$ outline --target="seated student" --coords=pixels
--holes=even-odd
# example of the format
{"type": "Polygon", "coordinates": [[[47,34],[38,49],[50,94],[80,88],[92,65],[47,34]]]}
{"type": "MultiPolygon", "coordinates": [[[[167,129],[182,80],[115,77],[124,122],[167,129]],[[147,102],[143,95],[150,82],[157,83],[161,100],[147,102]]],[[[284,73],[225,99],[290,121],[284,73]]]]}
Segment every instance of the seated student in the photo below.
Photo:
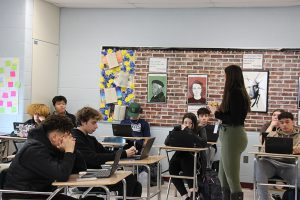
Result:
{"type": "MultiPolygon", "coordinates": [[[[293,166],[289,165],[290,163],[288,159],[280,159],[262,158],[257,161],[256,168],[256,180],[261,183],[267,183],[268,179],[276,175],[282,178],[290,184],[294,184],[295,180],[295,171],[293,166]]],[[[292,137],[294,146],[293,149],[293,154],[300,154],[300,130],[294,126],[294,118],[291,112],[283,112],[278,115],[279,127],[275,131],[271,131],[266,137],[292,137]]],[[[267,186],[258,186],[258,195],[260,200],[268,200],[269,198],[267,186]]],[[[299,177],[300,173],[298,173],[298,182],[300,181],[299,177]]],[[[264,151],[264,145],[261,150],[264,151]]]]}
{"type": "Polygon", "coordinates": [[[28,120],[24,123],[27,124],[29,124],[34,126],[35,127],[36,127],[50,115],[50,110],[48,106],[44,104],[30,104],[27,108],[27,112],[31,117],[32,118],[28,120]]]}
{"type": "Polygon", "coordinates": [[[55,109],[54,114],[66,116],[71,119],[71,120],[73,124],[75,128],[76,126],[76,119],[74,115],[70,113],[69,114],[66,110],[67,100],[64,96],[55,96],[52,100],[53,105],[55,109]]]}
{"type": "MultiPolygon", "coordinates": [[[[99,169],[104,164],[108,161],[114,160],[115,156],[115,152],[107,149],[103,147],[101,143],[99,143],[95,137],[89,135],[96,131],[98,127],[97,122],[102,119],[102,115],[96,110],[90,107],[84,107],[78,111],[76,115],[78,127],[72,130],[72,134],[76,139],[76,148],[82,153],[87,165],[87,168],[95,169],[99,169]]],[[[126,178],[127,188],[127,196],[140,197],[142,192],[142,187],[140,183],[136,181],[133,175],[131,175],[126,178]]],[[[131,156],[135,155],[136,151],[135,147],[132,147],[122,152],[121,158],[131,157],[131,156]]],[[[123,185],[121,182],[109,188],[112,190],[118,191],[118,195],[123,195],[123,185]]]]}
{"type": "MultiPolygon", "coordinates": [[[[206,133],[208,133],[208,131],[214,130],[215,126],[208,123],[209,119],[211,113],[210,110],[205,107],[201,107],[203,108],[199,108],[197,112],[198,118],[199,123],[198,126],[206,129],[206,133]]],[[[217,147],[215,144],[209,147],[210,148],[209,153],[210,151],[210,157],[208,157],[208,161],[211,162],[213,161],[216,155],[217,151],[217,147]]],[[[218,172],[218,166],[214,166],[214,169],[215,167],[218,172]]],[[[217,161],[216,163],[218,163],[217,161]]]]}
{"type": "MultiPolygon", "coordinates": [[[[52,115],[45,119],[39,127],[32,129],[29,133],[28,138],[24,146],[16,155],[7,171],[5,179],[4,188],[6,189],[27,191],[50,192],[56,188],[51,185],[55,181],[67,181],[71,173],[77,173],[86,170],[85,162],[78,152],[74,152],[75,144],[75,140],[70,133],[73,127],[72,123],[69,118],[57,115],[52,115]]],[[[3,194],[3,199],[36,199],[34,198],[42,199],[46,199],[48,196],[28,194],[3,194]]],[[[59,194],[54,199],[60,200],[63,199],[74,199],[74,198],[59,194]]]]}
{"type": "Polygon", "coordinates": [[[279,127],[278,116],[278,115],[284,112],[286,112],[282,109],[276,109],[272,112],[271,121],[264,124],[260,130],[260,141],[262,144],[262,135],[264,132],[269,133],[272,131],[277,131],[275,130],[279,127]]]}
{"type": "MultiPolygon", "coordinates": [[[[128,108],[127,114],[130,118],[121,121],[121,124],[130,124],[133,131],[133,133],[132,133],[134,137],[151,137],[150,132],[150,127],[148,123],[148,122],[143,119],[140,118],[141,114],[143,111],[143,110],[140,105],[141,104],[135,103],[131,103],[128,108]]],[[[138,154],[142,153],[141,152],[141,150],[144,144],[144,140],[136,140],[135,142],[135,146],[138,151],[138,154]]],[[[133,145],[133,142],[129,140],[125,141],[131,146],[133,145]]]]}
{"type": "MultiPolygon", "coordinates": [[[[178,131],[183,130],[182,134],[186,134],[187,137],[193,136],[195,138],[195,142],[199,144],[199,146],[205,147],[207,145],[205,129],[198,127],[196,114],[191,113],[186,113],[182,119],[182,124],[174,127],[173,131],[178,131]]],[[[179,175],[180,172],[183,172],[183,176],[193,176],[194,162],[193,164],[194,159],[193,154],[189,152],[184,152],[176,151],[172,157],[169,164],[169,173],[172,175],[179,175]]],[[[179,192],[183,199],[188,200],[192,199],[188,196],[188,192],[185,187],[183,179],[172,178],[172,181],[176,188],[179,192]]],[[[202,152],[198,158],[197,168],[203,175],[204,169],[205,171],[206,165],[205,152],[202,152]]],[[[172,137],[172,133],[168,135],[165,141],[165,145],[172,146],[171,140],[177,139],[172,137]]],[[[198,192],[193,190],[193,180],[187,178],[188,187],[190,188],[190,192],[198,192]]],[[[191,197],[193,196],[191,193],[191,197]]]]}

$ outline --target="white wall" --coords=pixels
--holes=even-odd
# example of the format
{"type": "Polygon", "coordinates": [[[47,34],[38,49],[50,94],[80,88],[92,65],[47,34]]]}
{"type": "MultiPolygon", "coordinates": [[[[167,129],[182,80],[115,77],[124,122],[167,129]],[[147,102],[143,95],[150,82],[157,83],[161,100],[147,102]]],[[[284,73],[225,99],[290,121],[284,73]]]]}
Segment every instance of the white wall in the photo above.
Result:
{"type": "MultiPolygon", "coordinates": [[[[61,9],[60,48],[59,93],[68,97],[68,110],[73,113],[86,104],[98,109],[99,101],[99,63],[101,46],[113,46],[180,47],[219,48],[300,48],[300,28],[299,24],[300,14],[300,7],[290,7],[286,8],[230,8],[178,9],[80,9],[61,9]]],[[[247,153],[254,150],[252,145],[258,144],[258,134],[251,132],[248,136],[248,146],[242,156],[249,156],[249,163],[241,163],[241,182],[252,182],[253,162],[253,156],[247,153]]],[[[155,144],[162,144],[171,127],[151,127],[151,134],[157,137],[155,144]]],[[[107,123],[101,123],[95,136],[111,134],[111,125],[107,123]]],[[[165,162],[164,168],[168,167],[165,162]]]]}
{"type": "Polygon", "coordinates": [[[33,6],[32,0],[10,0],[8,1],[1,1],[0,12],[0,53],[0,57],[18,57],[20,60],[20,75],[21,87],[19,90],[19,113],[14,115],[10,115],[4,114],[0,115],[0,132],[11,132],[13,128],[12,124],[15,121],[23,121],[25,115],[24,108],[27,103],[30,102],[31,86],[31,82],[32,44],[32,10],[33,6]]]}

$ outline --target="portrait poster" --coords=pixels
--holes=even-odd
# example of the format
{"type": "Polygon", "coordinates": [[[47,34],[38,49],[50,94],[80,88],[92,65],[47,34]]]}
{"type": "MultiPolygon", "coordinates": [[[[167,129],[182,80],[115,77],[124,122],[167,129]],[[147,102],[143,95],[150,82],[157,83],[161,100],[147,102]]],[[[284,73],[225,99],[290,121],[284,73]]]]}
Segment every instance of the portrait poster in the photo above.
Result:
{"type": "Polygon", "coordinates": [[[297,102],[298,106],[298,110],[300,107],[300,77],[298,77],[298,97],[297,101],[298,103],[297,102]]]}
{"type": "Polygon", "coordinates": [[[187,100],[187,104],[201,104],[203,105],[207,103],[207,75],[205,74],[192,74],[188,75],[188,89],[187,100]]]}
{"type": "Polygon", "coordinates": [[[148,74],[148,85],[147,102],[150,103],[166,103],[167,93],[167,74],[148,74]]]}
{"type": "Polygon", "coordinates": [[[251,101],[251,111],[258,112],[267,112],[268,104],[267,106],[268,94],[268,76],[269,72],[267,71],[245,71],[244,69],[243,73],[245,86],[251,101]]]}

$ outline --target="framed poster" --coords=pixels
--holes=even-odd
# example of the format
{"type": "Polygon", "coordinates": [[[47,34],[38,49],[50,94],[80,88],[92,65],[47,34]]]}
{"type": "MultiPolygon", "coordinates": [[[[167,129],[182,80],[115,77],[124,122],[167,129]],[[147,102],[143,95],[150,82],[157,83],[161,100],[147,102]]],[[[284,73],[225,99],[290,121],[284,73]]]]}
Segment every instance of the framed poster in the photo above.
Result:
{"type": "Polygon", "coordinates": [[[269,72],[267,71],[263,71],[259,70],[255,71],[248,71],[244,70],[243,73],[245,86],[249,95],[251,103],[251,111],[258,112],[267,112],[268,104],[267,106],[268,94],[268,80],[269,72]]]}
{"type": "Polygon", "coordinates": [[[166,99],[167,89],[166,90],[167,84],[167,74],[148,74],[148,85],[147,102],[150,103],[166,103],[166,99]]]}
{"type": "Polygon", "coordinates": [[[206,104],[207,98],[207,75],[205,74],[190,74],[192,75],[188,75],[188,88],[187,103],[190,104],[206,104]]]}

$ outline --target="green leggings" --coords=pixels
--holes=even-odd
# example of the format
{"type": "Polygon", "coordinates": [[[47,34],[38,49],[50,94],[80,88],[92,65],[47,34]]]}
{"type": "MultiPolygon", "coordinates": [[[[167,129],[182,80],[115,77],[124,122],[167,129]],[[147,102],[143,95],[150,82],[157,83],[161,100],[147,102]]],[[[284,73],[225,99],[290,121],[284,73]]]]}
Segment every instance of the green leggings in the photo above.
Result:
{"type": "Polygon", "coordinates": [[[240,183],[240,160],[241,154],[245,149],[247,145],[248,141],[246,133],[243,126],[230,126],[222,125],[220,132],[221,152],[221,157],[219,167],[219,177],[222,187],[230,189],[231,193],[241,192],[242,190],[240,183]]]}

